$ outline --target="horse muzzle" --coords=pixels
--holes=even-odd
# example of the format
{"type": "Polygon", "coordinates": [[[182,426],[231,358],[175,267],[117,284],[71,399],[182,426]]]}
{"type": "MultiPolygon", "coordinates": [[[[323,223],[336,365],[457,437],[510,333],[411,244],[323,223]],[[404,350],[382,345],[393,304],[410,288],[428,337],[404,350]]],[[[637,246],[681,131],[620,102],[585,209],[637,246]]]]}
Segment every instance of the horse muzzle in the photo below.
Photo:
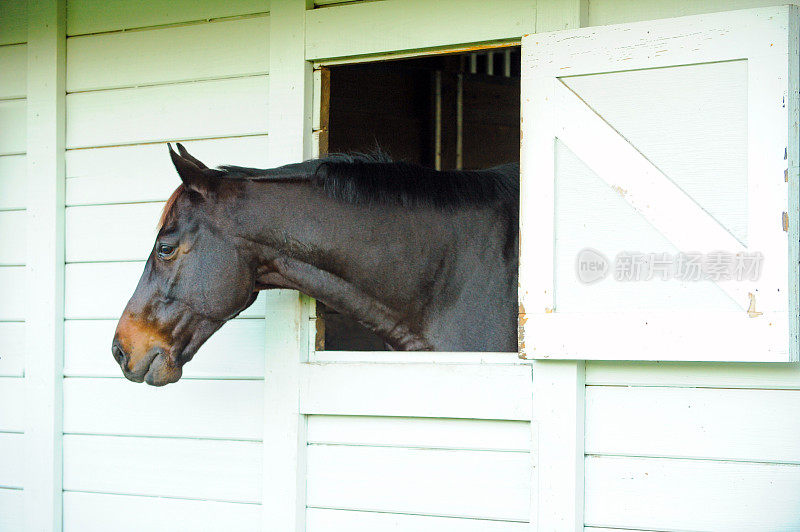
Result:
{"type": "Polygon", "coordinates": [[[119,324],[111,347],[112,355],[120,367],[125,377],[130,381],[139,383],[143,382],[155,386],[162,386],[179,380],[182,374],[182,367],[170,355],[170,349],[162,336],[153,328],[124,317],[119,324]]]}

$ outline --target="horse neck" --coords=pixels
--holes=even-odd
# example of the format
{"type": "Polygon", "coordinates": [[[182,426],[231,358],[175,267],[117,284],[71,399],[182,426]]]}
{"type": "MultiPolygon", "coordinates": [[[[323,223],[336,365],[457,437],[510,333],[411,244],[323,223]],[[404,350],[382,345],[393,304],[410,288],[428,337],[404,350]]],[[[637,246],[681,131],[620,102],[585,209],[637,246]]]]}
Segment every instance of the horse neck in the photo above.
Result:
{"type": "MultiPolygon", "coordinates": [[[[239,225],[251,227],[251,233],[246,237],[264,244],[265,270],[271,273],[276,286],[294,288],[364,322],[396,349],[440,349],[424,336],[442,296],[453,298],[454,283],[465,283],[464,276],[457,270],[463,266],[458,254],[470,251],[462,238],[471,229],[464,227],[464,217],[434,210],[406,209],[391,205],[371,206],[349,205],[328,197],[320,189],[304,183],[254,183],[249,205],[237,214],[247,220],[239,225]]],[[[471,271],[481,265],[469,264],[471,271]]]]}

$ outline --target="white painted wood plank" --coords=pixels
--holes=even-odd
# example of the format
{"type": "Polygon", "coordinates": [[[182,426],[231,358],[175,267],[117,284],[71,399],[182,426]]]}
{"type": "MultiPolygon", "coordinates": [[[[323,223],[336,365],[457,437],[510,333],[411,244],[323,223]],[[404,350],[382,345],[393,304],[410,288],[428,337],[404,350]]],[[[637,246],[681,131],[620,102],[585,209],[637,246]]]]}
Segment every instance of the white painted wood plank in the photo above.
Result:
{"type": "Polygon", "coordinates": [[[495,421],[464,419],[392,417],[312,415],[308,417],[307,434],[308,443],[425,448],[487,450],[497,450],[529,452],[531,448],[530,439],[530,423],[522,421],[495,421]]]}
{"type": "MultiPolygon", "coordinates": [[[[264,378],[264,359],[266,332],[266,321],[259,319],[235,319],[228,322],[205,343],[191,361],[184,366],[182,379],[203,378],[264,378]]],[[[118,320],[67,320],[65,324],[65,358],[64,375],[74,377],[122,377],[119,366],[110,354],[110,346],[118,320]]],[[[2,337],[0,333],[0,345],[2,345],[2,337]]]]}
{"type": "Polygon", "coordinates": [[[119,30],[180,23],[269,12],[269,0],[214,0],[199,2],[192,0],[175,0],[165,4],[160,3],[139,5],[132,5],[126,0],[111,0],[98,4],[92,0],[70,0],[67,23],[67,34],[72,35],[105,32],[119,30]]]}
{"type": "Polygon", "coordinates": [[[0,5],[0,45],[23,43],[28,39],[27,31],[28,27],[27,4],[27,0],[4,0],[0,5]]]}
{"type": "Polygon", "coordinates": [[[306,12],[306,59],[319,59],[410,50],[505,39],[513,39],[535,31],[535,5],[525,0],[506,1],[499,4],[482,2],[478,0],[442,1],[432,3],[421,0],[393,0],[382,2],[366,2],[361,4],[337,6],[306,12]],[[347,27],[350,38],[341,39],[342,27],[347,27]]]}
{"type": "Polygon", "coordinates": [[[588,25],[595,26],[683,16],[724,11],[790,4],[797,4],[796,0],[705,0],[701,2],[687,2],[679,0],[592,0],[588,16],[588,25]]]}
{"type": "Polygon", "coordinates": [[[23,530],[23,524],[24,520],[23,511],[24,506],[23,497],[23,490],[7,489],[0,488],[0,529],[5,530],[14,531],[23,530]]]}
{"type": "Polygon", "coordinates": [[[64,532],[100,532],[112,530],[116,532],[139,532],[143,530],[154,532],[174,532],[177,522],[181,529],[206,532],[215,532],[221,530],[233,532],[252,532],[260,529],[260,505],[184,499],[73,492],[64,492],[64,532]]]}
{"type": "Polygon", "coordinates": [[[800,365],[793,363],[773,363],[769,364],[747,363],[693,363],[671,362],[620,362],[592,361],[587,363],[586,377],[587,384],[600,385],[671,386],[691,387],[758,388],[800,389],[800,365]]]}
{"type": "Polygon", "coordinates": [[[502,519],[524,521],[528,518],[530,498],[530,461],[528,453],[454,450],[439,450],[313,445],[308,447],[308,507],[315,507],[462,517],[502,519]]]}
{"type": "Polygon", "coordinates": [[[7,488],[22,488],[24,480],[24,454],[25,438],[24,434],[16,433],[0,433],[0,462],[0,486],[7,488]]]}
{"type": "Polygon", "coordinates": [[[25,420],[24,391],[25,379],[18,377],[0,377],[0,431],[15,432],[24,432],[25,420]]]}
{"type": "Polygon", "coordinates": [[[104,492],[124,494],[207,499],[225,501],[254,503],[260,501],[261,483],[261,444],[256,442],[104,436],[64,435],[64,490],[104,492]]]}
{"type": "Polygon", "coordinates": [[[26,290],[26,277],[25,268],[21,266],[0,266],[0,295],[0,320],[14,320],[16,321],[25,319],[25,303],[27,295],[26,290]]]}
{"type": "Polygon", "coordinates": [[[67,42],[67,91],[71,92],[187,81],[268,73],[268,45],[269,17],[258,17],[131,32],[112,33],[69,38],[67,42]]]}
{"type": "Polygon", "coordinates": [[[0,99],[23,98],[26,96],[27,62],[27,48],[25,44],[17,44],[19,45],[0,46],[0,72],[4,73],[0,78],[0,99]]]}
{"type": "Polygon", "coordinates": [[[666,530],[794,530],[800,521],[800,466],[754,463],[646,458],[586,457],[586,525],[666,530]]]}
{"type": "MultiPolygon", "coordinates": [[[[70,319],[118,319],[135,289],[144,267],[144,262],[112,262],[108,263],[79,263],[65,265],[65,318],[70,319]]],[[[243,317],[260,317],[264,315],[264,293],[262,292],[254,303],[239,316],[243,317]]],[[[4,277],[2,268],[0,268],[0,293],[2,290],[4,277]]],[[[4,302],[0,299],[0,319],[3,319],[4,302]]],[[[9,310],[8,315],[14,315],[9,310]]]]}
{"type": "Polygon", "coordinates": [[[26,108],[27,110],[26,100],[22,99],[0,101],[0,155],[24,153],[26,151],[27,125],[26,108]]]}
{"type": "Polygon", "coordinates": [[[588,386],[586,400],[586,454],[619,454],[639,456],[658,456],[800,463],[800,390],[737,390],[733,389],[588,386]]]}
{"type": "MultiPolygon", "coordinates": [[[[165,201],[181,182],[170,159],[165,143],[152,144],[75,150],[68,151],[66,155],[67,195],[67,206],[152,201],[165,201]]],[[[184,142],[185,148],[210,167],[226,164],[263,168],[268,168],[268,138],[265,134],[256,136],[223,138],[184,142]]]]}
{"type": "Polygon", "coordinates": [[[263,423],[263,382],[244,380],[184,380],[174,385],[155,389],[122,379],[94,378],[67,378],[64,382],[64,433],[120,435],[245,439],[256,440],[261,438],[263,423]]]}
{"type": "Polygon", "coordinates": [[[9,155],[5,156],[0,156],[0,209],[18,209],[25,208],[26,202],[26,180],[27,168],[26,157],[23,155],[9,155]]]}
{"type": "MultiPolygon", "coordinates": [[[[162,202],[114,205],[86,206],[70,207],[66,208],[66,234],[65,250],[67,262],[118,261],[146,260],[154,246],[158,221],[164,206],[162,202]]],[[[2,212],[0,214],[0,231],[3,227],[2,212]]],[[[3,248],[0,244],[0,261],[2,261],[3,248]]]]}
{"type": "Polygon", "coordinates": [[[800,390],[751,390],[692,388],[588,386],[586,397],[586,454],[608,454],[786,462],[800,463],[800,390]]]}
{"type": "Polygon", "coordinates": [[[16,211],[0,211],[0,265],[24,265],[26,258],[26,240],[27,234],[26,230],[27,220],[26,212],[22,210],[16,211]]]}
{"type": "Polygon", "coordinates": [[[529,366],[496,365],[392,364],[310,363],[302,366],[300,406],[302,413],[310,414],[469,418],[475,419],[529,420],[531,413],[531,372],[529,366]]]}
{"type": "Polygon", "coordinates": [[[307,532],[370,532],[388,530],[395,532],[524,532],[530,530],[528,523],[503,521],[496,521],[416,515],[393,514],[329,509],[309,508],[307,512],[307,532]]]}
{"type": "Polygon", "coordinates": [[[0,322],[0,376],[23,376],[24,367],[25,345],[25,324],[22,322],[0,322]]]}
{"type": "Polygon", "coordinates": [[[268,76],[255,76],[169,85],[74,93],[67,96],[67,148],[106,146],[146,142],[255,134],[264,134],[267,130],[267,114],[268,76]]]}
{"type": "Polygon", "coordinates": [[[585,527],[583,529],[584,532],[620,532],[620,530],[624,530],[624,532],[658,532],[650,530],[650,531],[639,529],[633,529],[627,528],[623,529],[613,528],[585,527]]]}

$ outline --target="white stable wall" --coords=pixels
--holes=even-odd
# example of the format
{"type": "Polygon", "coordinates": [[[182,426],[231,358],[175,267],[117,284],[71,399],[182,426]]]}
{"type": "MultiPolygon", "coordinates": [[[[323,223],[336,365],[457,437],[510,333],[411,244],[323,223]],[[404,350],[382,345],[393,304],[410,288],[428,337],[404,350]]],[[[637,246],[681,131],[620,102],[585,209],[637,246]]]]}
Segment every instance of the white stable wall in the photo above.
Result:
{"type": "Polygon", "coordinates": [[[8,5],[9,12],[0,11],[0,24],[0,458],[0,530],[14,530],[20,528],[22,522],[24,433],[24,375],[25,311],[26,217],[26,115],[27,33],[24,2],[19,5],[8,5]]]}
{"type": "Polygon", "coordinates": [[[268,2],[259,1],[184,3],[173,7],[116,2],[111,9],[97,2],[68,2],[66,98],[66,222],[63,483],[63,529],[68,531],[111,530],[257,530],[260,523],[264,353],[266,337],[263,297],[238,318],[225,325],[197,354],[178,383],[159,389],[126,381],[108,351],[116,322],[133,291],[154,241],[156,224],[165,200],[180,182],[168,156],[166,142],[179,141],[209,166],[227,163],[260,166],[267,165],[268,58],[269,32],[268,2]]]}

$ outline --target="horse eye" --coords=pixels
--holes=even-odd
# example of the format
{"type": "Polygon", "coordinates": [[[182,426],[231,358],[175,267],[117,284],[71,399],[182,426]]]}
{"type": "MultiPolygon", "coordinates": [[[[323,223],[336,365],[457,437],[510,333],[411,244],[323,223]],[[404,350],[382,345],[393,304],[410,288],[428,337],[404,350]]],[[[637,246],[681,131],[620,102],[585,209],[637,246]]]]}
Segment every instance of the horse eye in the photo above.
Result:
{"type": "Polygon", "coordinates": [[[157,252],[159,256],[163,259],[168,258],[175,252],[176,246],[165,244],[158,244],[157,252]]]}

